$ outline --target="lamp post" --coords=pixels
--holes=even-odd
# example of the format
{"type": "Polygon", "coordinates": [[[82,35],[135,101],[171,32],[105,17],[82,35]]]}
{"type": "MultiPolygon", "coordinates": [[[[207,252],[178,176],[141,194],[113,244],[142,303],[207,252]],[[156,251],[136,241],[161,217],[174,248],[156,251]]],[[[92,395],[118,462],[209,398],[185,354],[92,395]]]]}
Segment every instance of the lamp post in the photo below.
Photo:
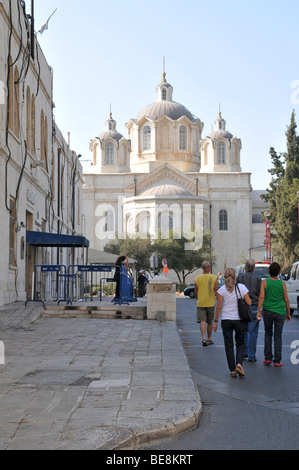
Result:
{"type": "Polygon", "coordinates": [[[270,213],[265,213],[266,220],[265,223],[265,261],[270,262],[271,262],[271,223],[269,219],[270,215],[270,213]]]}

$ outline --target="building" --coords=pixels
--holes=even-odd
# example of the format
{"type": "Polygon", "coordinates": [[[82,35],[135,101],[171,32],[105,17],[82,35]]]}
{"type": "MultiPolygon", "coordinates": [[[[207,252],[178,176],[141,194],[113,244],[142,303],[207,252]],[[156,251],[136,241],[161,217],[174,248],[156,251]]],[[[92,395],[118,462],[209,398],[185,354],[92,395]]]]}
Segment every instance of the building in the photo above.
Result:
{"type": "Polygon", "coordinates": [[[205,230],[211,230],[213,251],[218,255],[214,271],[222,271],[228,266],[237,266],[245,258],[252,256],[262,259],[264,255],[264,226],[260,217],[265,205],[256,192],[252,190],[250,173],[242,172],[241,165],[242,144],[240,139],[227,130],[226,122],[220,112],[215,120],[214,131],[207,136],[203,134],[204,124],[201,119],[195,116],[183,105],[173,100],[173,87],[167,82],[165,72],[156,88],[156,100],[142,110],[126,124],[127,138],[120,134],[111,113],[106,122],[106,130],[90,142],[92,170],[84,175],[83,198],[83,209],[87,222],[86,233],[93,249],[102,250],[110,239],[136,233],[141,235],[149,232],[154,238],[160,229],[165,230],[179,228],[197,227],[192,234],[196,243],[200,225],[205,230]]]}
{"type": "Polygon", "coordinates": [[[76,153],[70,149],[69,143],[64,138],[55,122],[52,92],[53,88],[53,74],[38,43],[34,28],[34,19],[26,9],[25,2],[20,1],[2,0],[0,4],[0,235],[1,239],[0,264],[0,305],[19,300],[31,299],[33,287],[33,275],[35,266],[41,264],[66,264],[81,262],[84,251],[83,244],[78,248],[73,241],[66,243],[64,235],[82,235],[82,168],[76,153]]]}

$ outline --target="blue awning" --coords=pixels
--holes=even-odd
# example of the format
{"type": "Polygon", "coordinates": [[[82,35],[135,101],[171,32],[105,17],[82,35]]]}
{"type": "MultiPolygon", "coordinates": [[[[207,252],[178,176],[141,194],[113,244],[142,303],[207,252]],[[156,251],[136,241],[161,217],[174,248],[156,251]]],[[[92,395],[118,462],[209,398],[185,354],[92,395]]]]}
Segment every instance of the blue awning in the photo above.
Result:
{"type": "Polygon", "coordinates": [[[84,247],[89,248],[89,240],[82,236],[76,236],[61,234],[30,231],[26,231],[26,244],[31,245],[42,247],[84,247]]]}

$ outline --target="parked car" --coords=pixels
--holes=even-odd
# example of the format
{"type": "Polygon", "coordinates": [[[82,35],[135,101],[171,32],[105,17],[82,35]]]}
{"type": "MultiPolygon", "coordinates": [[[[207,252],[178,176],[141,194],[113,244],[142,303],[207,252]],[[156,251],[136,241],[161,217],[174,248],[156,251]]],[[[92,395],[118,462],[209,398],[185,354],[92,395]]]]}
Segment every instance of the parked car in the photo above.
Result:
{"type": "MultiPolygon", "coordinates": [[[[183,292],[185,296],[189,296],[190,298],[194,298],[195,296],[195,290],[194,286],[189,286],[185,288],[183,292]]],[[[224,283],[224,278],[218,278],[218,287],[220,288],[224,283]]]]}
{"type": "Polygon", "coordinates": [[[298,261],[294,263],[293,264],[290,270],[290,273],[287,280],[285,281],[287,289],[290,305],[290,311],[291,315],[293,314],[296,309],[299,316],[299,261],[298,261]]]}
{"type": "MultiPolygon", "coordinates": [[[[269,272],[269,267],[271,263],[267,262],[256,262],[255,267],[254,273],[259,276],[263,279],[268,278],[270,277],[269,272]]],[[[245,268],[245,264],[241,265],[236,267],[236,278],[241,274],[243,273],[245,268]]]]}

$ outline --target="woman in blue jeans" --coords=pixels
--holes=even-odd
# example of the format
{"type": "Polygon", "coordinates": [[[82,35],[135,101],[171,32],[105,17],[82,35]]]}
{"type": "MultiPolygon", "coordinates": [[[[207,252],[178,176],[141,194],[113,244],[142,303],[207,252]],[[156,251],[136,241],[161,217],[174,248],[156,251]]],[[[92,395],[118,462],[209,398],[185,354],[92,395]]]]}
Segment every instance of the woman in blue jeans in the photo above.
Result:
{"type": "MultiPolygon", "coordinates": [[[[235,277],[235,270],[232,268],[227,268],[224,273],[225,283],[217,292],[217,305],[214,322],[213,329],[216,333],[217,329],[218,319],[221,313],[222,319],[221,324],[224,340],[226,355],[231,377],[236,377],[237,375],[244,376],[245,374],[242,366],[244,351],[244,344],[246,323],[240,319],[238,311],[237,296],[235,289],[236,282],[235,277]],[[234,350],[234,340],[235,338],[236,350],[236,356],[234,350]]],[[[244,298],[247,304],[251,306],[251,300],[249,296],[247,287],[243,284],[239,283],[238,286],[241,294],[244,298]]]]}
{"type": "Polygon", "coordinates": [[[263,362],[267,365],[271,365],[272,361],[275,367],[280,367],[283,365],[281,361],[282,357],[282,332],[285,320],[288,322],[291,318],[290,313],[290,307],[285,283],[278,278],[280,271],[280,265],[274,261],[269,267],[270,278],[266,279],[262,281],[258,305],[258,312],[257,316],[259,320],[263,317],[265,330],[264,349],[264,354],[265,358],[263,362]],[[274,334],[274,357],[272,351],[272,342],[273,332],[274,334]],[[263,307],[263,312],[260,311],[263,307]]]}

